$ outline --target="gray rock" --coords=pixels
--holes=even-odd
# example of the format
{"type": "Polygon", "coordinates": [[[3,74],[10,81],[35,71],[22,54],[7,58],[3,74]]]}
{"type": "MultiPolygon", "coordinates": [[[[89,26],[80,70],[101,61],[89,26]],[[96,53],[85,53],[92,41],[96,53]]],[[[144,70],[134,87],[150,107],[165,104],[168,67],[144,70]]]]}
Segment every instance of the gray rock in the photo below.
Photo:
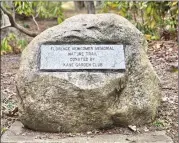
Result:
{"type": "Polygon", "coordinates": [[[6,14],[2,13],[1,27],[2,28],[6,27],[11,26],[11,24],[9,18],[6,14]]]}
{"type": "Polygon", "coordinates": [[[146,54],[147,48],[147,43],[142,33],[133,25],[129,21],[122,17],[114,14],[99,14],[95,15],[91,14],[86,14],[82,15],[77,15],[66,20],[61,24],[48,29],[33,39],[22,54],[20,68],[17,77],[17,89],[19,101],[20,118],[25,127],[35,130],[53,132],[78,132],[87,131],[95,129],[108,128],[115,126],[140,125],[153,121],[156,115],[158,107],[160,103],[160,93],[159,80],[146,54]],[[86,71],[76,72],[39,72],[39,49],[41,44],[49,44],[47,43],[60,44],[121,44],[126,45],[125,51],[126,69],[125,73],[117,72],[90,72],[86,71]]]}

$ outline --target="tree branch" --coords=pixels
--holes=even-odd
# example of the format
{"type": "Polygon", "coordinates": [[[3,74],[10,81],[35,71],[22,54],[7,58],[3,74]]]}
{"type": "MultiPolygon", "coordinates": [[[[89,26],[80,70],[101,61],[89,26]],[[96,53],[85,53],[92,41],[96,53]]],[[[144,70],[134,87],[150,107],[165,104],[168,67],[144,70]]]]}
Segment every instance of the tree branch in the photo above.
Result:
{"type": "Polygon", "coordinates": [[[33,32],[26,29],[20,25],[16,23],[15,19],[14,18],[10,12],[5,9],[1,4],[0,7],[4,13],[8,15],[11,25],[11,26],[16,28],[20,31],[28,35],[29,36],[34,37],[38,35],[38,33],[37,32],[33,32]]]}
{"type": "Polygon", "coordinates": [[[34,16],[32,14],[32,18],[37,27],[38,32],[40,30],[39,27],[39,26],[34,16]]]}
{"type": "Polygon", "coordinates": [[[7,27],[11,27],[11,25],[6,25],[8,26],[1,26],[0,30],[1,28],[1,30],[7,28],[7,27]]]}

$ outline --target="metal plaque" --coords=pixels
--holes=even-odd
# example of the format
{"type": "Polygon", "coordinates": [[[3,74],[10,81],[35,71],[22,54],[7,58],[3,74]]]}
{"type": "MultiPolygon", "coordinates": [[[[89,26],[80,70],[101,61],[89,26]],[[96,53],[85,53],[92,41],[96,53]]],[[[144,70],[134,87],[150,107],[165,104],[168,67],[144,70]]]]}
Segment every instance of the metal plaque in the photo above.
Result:
{"type": "Polygon", "coordinates": [[[123,45],[41,45],[40,50],[40,70],[57,70],[78,69],[109,69],[114,70],[121,69],[125,69],[125,62],[123,45]]]}

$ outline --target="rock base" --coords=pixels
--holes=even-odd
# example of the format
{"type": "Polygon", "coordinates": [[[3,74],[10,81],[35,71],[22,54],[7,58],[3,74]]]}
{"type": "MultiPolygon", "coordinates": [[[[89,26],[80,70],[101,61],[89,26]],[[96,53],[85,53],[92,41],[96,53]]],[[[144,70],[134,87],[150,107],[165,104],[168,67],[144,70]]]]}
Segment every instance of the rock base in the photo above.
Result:
{"type": "Polygon", "coordinates": [[[21,122],[17,121],[11,126],[11,128],[3,134],[1,139],[2,143],[9,142],[14,142],[18,143],[31,142],[35,143],[40,142],[48,142],[53,143],[51,142],[68,143],[87,143],[85,142],[92,143],[133,143],[131,142],[138,143],[173,143],[172,139],[169,137],[165,135],[165,131],[150,132],[142,134],[131,135],[113,134],[109,135],[109,134],[98,135],[92,136],[86,136],[66,137],[61,137],[60,134],[52,133],[35,132],[24,128],[21,122]]]}

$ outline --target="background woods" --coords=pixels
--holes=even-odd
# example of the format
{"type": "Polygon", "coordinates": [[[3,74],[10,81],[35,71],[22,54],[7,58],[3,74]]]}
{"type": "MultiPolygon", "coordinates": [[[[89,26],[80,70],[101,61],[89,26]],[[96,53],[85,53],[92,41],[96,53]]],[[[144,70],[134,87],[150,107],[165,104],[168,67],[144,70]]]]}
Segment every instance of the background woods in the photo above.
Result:
{"type": "Polygon", "coordinates": [[[108,12],[106,11],[112,10],[116,13],[125,17],[129,20],[133,22],[139,30],[146,34],[146,38],[149,40],[155,40],[163,38],[163,39],[167,40],[175,38],[177,35],[178,12],[178,7],[177,2],[109,2],[105,3],[103,8],[103,12],[108,12]]]}

